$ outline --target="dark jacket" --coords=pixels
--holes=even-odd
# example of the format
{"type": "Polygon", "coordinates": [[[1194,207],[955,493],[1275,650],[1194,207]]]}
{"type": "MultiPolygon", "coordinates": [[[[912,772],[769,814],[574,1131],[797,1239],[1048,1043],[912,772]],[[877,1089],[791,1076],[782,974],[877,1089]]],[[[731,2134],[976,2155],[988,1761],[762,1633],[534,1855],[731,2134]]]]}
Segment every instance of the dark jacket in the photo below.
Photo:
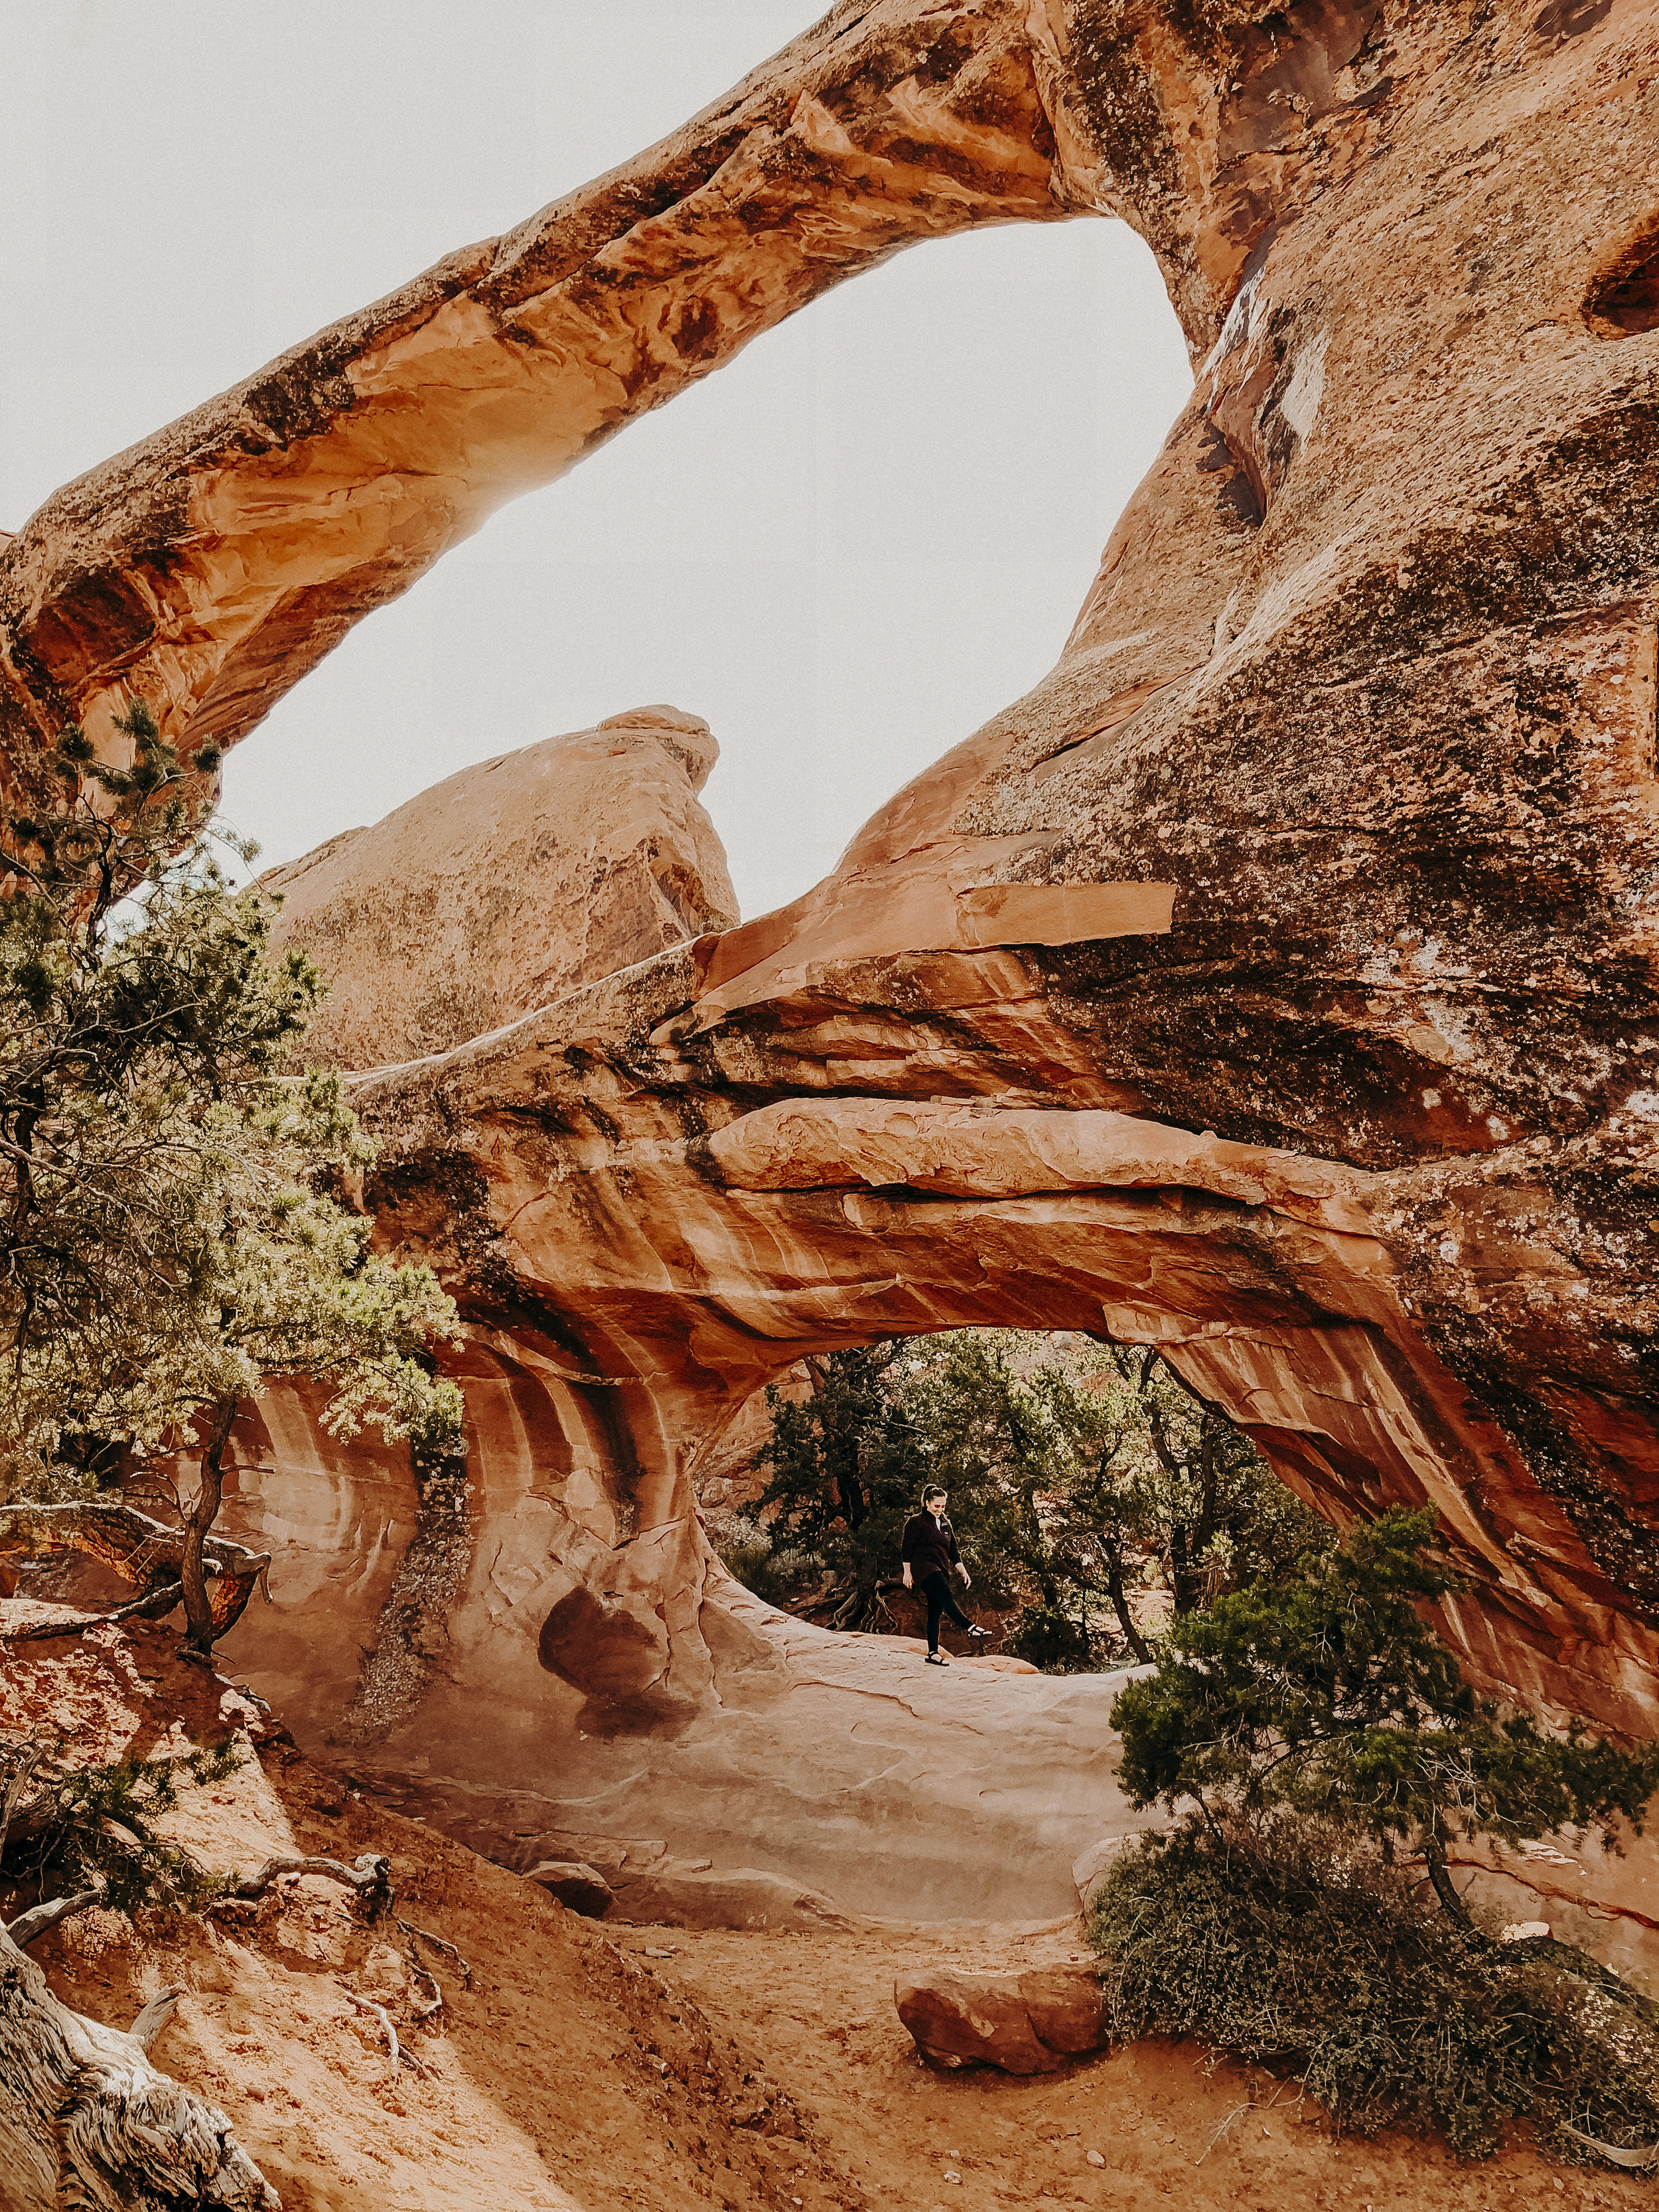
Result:
{"type": "Polygon", "coordinates": [[[933,1572],[945,1572],[948,1577],[952,1565],[960,1562],[960,1552],[948,1517],[938,1522],[932,1512],[923,1511],[910,1517],[904,1528],[901,1559],[911,1566],[915,1582],[921,1583],[933,1572]]]}

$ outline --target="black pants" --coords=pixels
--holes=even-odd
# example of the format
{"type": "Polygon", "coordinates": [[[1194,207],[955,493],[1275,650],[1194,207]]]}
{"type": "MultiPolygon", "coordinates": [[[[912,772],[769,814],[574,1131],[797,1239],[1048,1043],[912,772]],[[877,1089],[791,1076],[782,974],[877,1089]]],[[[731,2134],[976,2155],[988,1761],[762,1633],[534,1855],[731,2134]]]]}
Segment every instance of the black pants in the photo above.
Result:
{"type": "Polygon", "coordinates": [[[936,1570],[923,1580],[920,1587],[928,1606],[927,1642],[930,1651],[938,1650],[940,1615],[945,1613],[958,1627],[966,1629],[971,1626],[969,1620],[960,1609],[952,1595],[949,1579],[944,1571],[936,1570]]]}

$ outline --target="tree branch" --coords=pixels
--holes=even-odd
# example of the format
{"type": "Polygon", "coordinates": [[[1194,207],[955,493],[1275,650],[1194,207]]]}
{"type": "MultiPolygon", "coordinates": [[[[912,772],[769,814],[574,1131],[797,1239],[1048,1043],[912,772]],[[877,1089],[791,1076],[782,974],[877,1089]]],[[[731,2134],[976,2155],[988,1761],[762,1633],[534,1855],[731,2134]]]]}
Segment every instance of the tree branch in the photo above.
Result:
{"type": "Polygon", "coordinates": [[[326,1856],[289,1856],[269,1858],[255,1875],[233,1886],[226,1893],[237,1900],[250,1901],[262,1897],[279,1876],[290,1874],[315,1875],[337,1881],[354,1889],[363,1900],[371,1919],[392,1902],[390,1862],[383,1854],[363,1853],[349,1869],[339,1861],[326,1856]]]}
{"type": "Polygon", "coordinates": [[[57,1925],[100,1903],[103,1893],[101,1888],[93,1888],[64,1896],[27,1910],[7,1925],[4,1932],[21,1950],[57,1925]]]}
{"type": "Polygon", "coordinates": [[[0,1632],[0,1642],[11,1643],[43,1640],[82,1634],[93,1628],[138,1618],[160,1618],[174,1608],[183,1595],[182,1585],[176,1580],[130,1603],[103,1613],[71,1615],[0,1632]]]}
{"type": "Polygon", "coordinates": [[[184,1991],[177,1987],[167,1987],[147,2002],[137,2015],[128,2033],[143,2051],[148,2052],[167,2023],[184,1991]]]}

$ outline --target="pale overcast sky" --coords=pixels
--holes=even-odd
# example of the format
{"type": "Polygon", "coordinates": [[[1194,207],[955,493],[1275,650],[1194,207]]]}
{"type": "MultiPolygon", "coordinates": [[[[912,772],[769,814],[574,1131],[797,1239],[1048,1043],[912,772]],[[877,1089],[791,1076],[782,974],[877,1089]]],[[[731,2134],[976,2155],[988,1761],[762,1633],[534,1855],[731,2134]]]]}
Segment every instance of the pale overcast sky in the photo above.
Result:
{"type": "MultiPolygon", "coordinates": [[[[707,716],[724,750],[705,797],[726,841],[746,916],[794,896],[827,870],[855,828],[902,781],[1031,685],[1055,659],[1111,525],[1188,392],[1186,355],[1149,253],[1122,225],[1091,221],[988,231],[922,247],[831,294],[550,488],[510,506],[395,605],[367,619],[228,760],[225,811],[276,862],[390,808],[464,764],[659,699],[707,716]]],[[[0,0],[0,527],[15,527],[53,489],[465,242],[496,234],[682,123],[822,12],[796,0],[0,0]]]]}

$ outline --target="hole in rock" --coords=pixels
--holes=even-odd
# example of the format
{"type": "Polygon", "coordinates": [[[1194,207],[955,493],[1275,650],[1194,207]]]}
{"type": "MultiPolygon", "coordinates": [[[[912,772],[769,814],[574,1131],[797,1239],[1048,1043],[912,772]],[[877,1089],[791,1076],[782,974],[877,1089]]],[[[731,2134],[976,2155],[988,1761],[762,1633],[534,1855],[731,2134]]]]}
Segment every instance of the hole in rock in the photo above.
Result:
{"type": "Polygon", "coordinates": [[[810,1354],[752,1401],[707,1458],[696,1485],[705,1532],[729,1571],[759,1598],[819,1626],[915,1638],[926,1636],[953,1540],[967,1582],[951,1559],[939,1638],[948,1655],[1008,1660],[1059,1674],[1139,1664],[1174,1613],[1203,1610],[1242,1583],[1291,1575],[1303,1553],[1328,1548],[1334,1533],[1277,1478],[1249,1436],[1188,1389],[1158,1346],[1115,1344],[1070,1332],[975,1328],[810,1354]],[[922,1516],[926,1492],[944,1488],[948,1535],[922,1516]],[[913,1554],[909,1588],[902,1577],[905,1549],[913,1554]]]}
{"type": "Polygon", "coordinates": [[[1638,238],[1623,249],[1594,283],[1586,300],[1585,313],[1591,328],[1606,338],[1643,333],[1659,326],[1659,218],[1655,218],[1638,238]]]}

